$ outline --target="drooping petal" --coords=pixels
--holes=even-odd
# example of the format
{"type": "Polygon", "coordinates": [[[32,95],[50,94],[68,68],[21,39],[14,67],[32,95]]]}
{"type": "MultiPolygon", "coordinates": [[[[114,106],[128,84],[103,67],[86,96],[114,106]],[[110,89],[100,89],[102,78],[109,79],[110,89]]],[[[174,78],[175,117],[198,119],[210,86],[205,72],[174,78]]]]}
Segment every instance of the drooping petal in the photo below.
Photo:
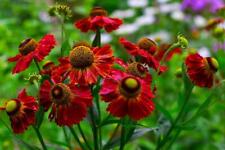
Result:
{"type": "Polygon", "coordinates": [[[56,45],[56,41],[54,35],[50,34],[45,35],[40,41],[39,41],[37,46],[35,50],[34,58],[38,61],[39,61],[39,62],[43,60],[45,56],[47,56],[54,47],[56,45]]]}

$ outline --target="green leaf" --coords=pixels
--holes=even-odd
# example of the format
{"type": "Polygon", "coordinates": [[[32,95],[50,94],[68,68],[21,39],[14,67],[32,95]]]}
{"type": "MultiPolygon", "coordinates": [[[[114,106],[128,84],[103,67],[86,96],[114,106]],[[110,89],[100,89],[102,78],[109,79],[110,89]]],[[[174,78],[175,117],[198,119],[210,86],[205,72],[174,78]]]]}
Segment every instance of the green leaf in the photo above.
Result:
{"type": "Polygon", "coordinates": [[[155,105],[156,105],[156,109],[160,111],[164,116],[164,117],[170,121],[172,123],[173,123],[173,119],[169,111],[168,111],[163,107],[156,101],[154,101],[155,105]]]}
{"type": "Polygon", "coordinates": [[[213,95],[213,91],[208,97],[199,107],[195,114],[188,120],[184,122],[185,125],[195,121],[195,120],[201,116],[203,112],[207,109],[212,100],[213,95]]]}
{"type": "Polygon", "coordinates": [[[26,142],[18,137],[14,135],[13,134],[13,138],[19,145],[23,145],[27,150],[41,150],[41,149],[26,142]]]}

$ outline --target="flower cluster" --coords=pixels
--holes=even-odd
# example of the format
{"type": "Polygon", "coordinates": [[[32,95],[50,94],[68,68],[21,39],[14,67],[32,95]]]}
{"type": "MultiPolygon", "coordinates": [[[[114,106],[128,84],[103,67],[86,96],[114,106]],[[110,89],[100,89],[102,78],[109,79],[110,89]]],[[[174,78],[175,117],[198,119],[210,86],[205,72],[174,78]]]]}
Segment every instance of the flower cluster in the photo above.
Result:
{"type": "MultiPolygon", "coordinates": [[[[92,9],[89,17],[79,20],[75,22],[75,27],[84,32],[91,30],[97,33],[92,46],[86,42],[78,42],[72,47],[68,56],[62,56],[58,58],[58,64],[48,60],[40,69],[39,63],[47,56],[56,45],[56,41],[53,34],[47,34],[38,42],[31,38],[24,40],[19,46],[19,54],[14,57],[8,59],[9,62],[17,62],[12,71],[13,74],[19,73],[28,68],[33,60],[38,67],[40,76],[45,76],[38,87],[38,97],[28,96],[25,89],[20,92],[17,98],[7,101],[3,107],[0,107],[1,110],[5,110],[9,116],[14,133],[22,133],[31,125],[36,123],[35,113],[42,107],[46,113],[50,108],[49,120],[54,122],[60,126],[71,126],[79,123],[87,116],[89,107],[93,107],[93,98],[99,94],[102,101],[108,103],[107,111],[114,117],[123,118],[127,116],[134,122],[147,117],[154,111],[155,107],[153,100],[157,92],[156,85],[151,86],[154,79],[152,74],[157,77],[168,70],[169,66],[165,65],[167,61],[170,61],[174,54],[181,54],[183,48],[186,48],[188,42],[183,36],[178,36],[178,42],[174,44],[158,44],[154,41],[146,37],[142,37],[135,44],[122,37],[118,41],[126,50],[129,56],[128,62],[114,56],[111,46],[108,44],[101,46],[100,41],[100,30],[106,30],[106,32],[111,32],[119,28],[122,23],[121,19],[108,17],[107,11],[99,7],[92,9]],[[94,92],[95,85],[100,87],[98,93],[94,92]],[[120,69],[116,68],[115,64],[120,65],[120,69]]],[[[217,70],[219,65],[216,59],[208,57],[204,58],[198,54],[190,54],[185,60],[187,74],[192,82],[197,86],[209,88],[213,86],[214,74],[217,70]]],[[[32,78],[32,83],[37,78],[32,78]]]]}

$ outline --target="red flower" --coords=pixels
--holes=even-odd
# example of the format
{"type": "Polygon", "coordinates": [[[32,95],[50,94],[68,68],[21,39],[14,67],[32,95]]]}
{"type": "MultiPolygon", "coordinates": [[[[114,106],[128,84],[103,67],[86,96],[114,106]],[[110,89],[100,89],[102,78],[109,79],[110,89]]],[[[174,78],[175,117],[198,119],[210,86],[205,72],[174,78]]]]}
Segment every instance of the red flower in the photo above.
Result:
{"type": "Polygon", "coordinates": [[[120,43],[125,47],[123,48],[127,49],[128,53],[134,56],[139,56],[143,59],[141,61],[148,64],[149,66],[157,71],[159,70],[160,74],[161,72],[165,72],[167,69],[167,67],[165,66],[161,66],[159,62],[151,53],[154,53],[157,49],[156,45],[150,40],[147,42],[150,44],[144,44],[140,42],[145,42],[147,41],[145,37],[144,41],[142,38],[138,43],[138,45],[134,44],[130,42],[124,38],[120,38],[120,43]]]}
{"type": "Polygon", "coordinates": [[[111,18],[107,16],[107,11],[100,7],[96,7],[91,10],[90,17],[79,20],[75,23],[75,26],[83,32],[86,32],[90,30],[97,31],[95,30],[103,28],[108,32],[112,32],[114,30],[118,29],[121,24],[122,24],[122,20],[121,20],[117,18],[111,18]]]}
{"type": "Polygon", "coordinates": [[[59,74],[68,73],[69,76],[72,82],[73,83],[78,84],[76,83],[83,84],[93,84],[97,82],[97,78],[99,75],[103,77],[107,77],[109,74],[114,61],[113,52],[110,47],[109,45],[106,45],[101,48],[97,47],[91,48],[87,46],[83,46],[81,45],[75,47],[71,50],[69,58],[68,57],[64,58],[61,59],[61,65],[56,69],[59,74]]]}
{"type": "Polygon", "coordinates": [[[37,60],[39,62],[43,60],[45,56],[47,56],[51,50],[55,46],[56,42],[54,36],[50,34],[46,34],[38,43],[33,39],[31,38],[27,39],[20,44],[19,47],[19,51],[20,53],[14,57],[8,59],[9,62],[17,62],[15,67],[13,69],[12,73],[18,73],[28,68],[30,64],[33,59],[37,60]]]}
{"type": "Polygon", "coordinates": [[[63,83],[61,77],[57,76],[53,76],[52,79],[53,84],[52,84],[47,80],[45,80],[41,86],[39,96],[40,94],[40,103],[44,108],[45,112],[46,111],[51,107],[52,109],[49,115],[49,119],[54,121],[60,126],[71,126],[80,122],[87,114],[87,107],[92,105],[92,98],[91,93],[89,88],[85,86],[79,86],[72,84],[67,84],[63,83]]]}
{"type": "Polygon", "coordinates": [[[24,89],[19,93],[18,98],[10,100],[7,103],[6,101],[5,107],[1,107],[0,110],[6,110],[7,113],[10,119],[12,128],[14,133],[18,134],[19,133],[23,133],[28,127],[29,126],[35,123],[35,113],[38,109],[38,105],[35,100],[35,98],[26,94],[26,90],[24,89]]]}
{"type": "Polygon", "coordinates": [[[110,78],[106,78],[103,80],[103,84],[100,93],[102,100],[109,103],[107,110],[111,114],[114,116],[122,118],[128,115],[131,119],[135,120],[139,120],[143,118],[148,116],[154,109],[154,103],[151,101],[154,96],[150,89],[150,85],[146,84],[146,81],[142,80],[139,78],[125,73],[117,70],[113,70],[112,73],[112,77],[110,78]]]}
{"type": "Polygon", "coordinates": [[[206,57],[204,58],[197,53],[195,54],[191,54],[187,57],[185,62],[187,69],[187,73],[190,79],[193,83],[194,84],[201,87],[206,87],[210,88],[213,86],[214,78],[214,74],[217,70],[219,66],[219,65],[216,59],[210,57],[206,57]]]}

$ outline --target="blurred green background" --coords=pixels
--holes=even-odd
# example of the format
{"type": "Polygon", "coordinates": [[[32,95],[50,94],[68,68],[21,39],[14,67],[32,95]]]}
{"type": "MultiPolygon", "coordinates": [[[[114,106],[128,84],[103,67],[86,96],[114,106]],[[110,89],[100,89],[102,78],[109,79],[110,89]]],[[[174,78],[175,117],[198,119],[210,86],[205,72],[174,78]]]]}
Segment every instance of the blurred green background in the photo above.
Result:
{"type": "MultiPolygon", "coordinates": [[[[12,75],[11,73],[12,67],[16,64],[7,62],[7,58],[14,56],[18,53],[18,46],[21,41],[29,37],[39,40],[43,36],[48,33],[53,33],[60,42],[60,22],[56,18],[48,16],[48,9],[57,2],[68,4],[73,12],[73,17],[66,22],[66,40],[71,48],[73,43],[82,40],[92,41],[94,33],[90,32],[85,34],[74,28],[73,23],[77,20],[88,15],[90,10],[94,6],[101,6],[108,10],[109,15],[124,19],[124,24],[119,30],[110,34],[103,33],[102,38],[102,42],[112,44],[115,55],[127,59],[125,51],[118,43],[119,37],[126,37],[135,43],[141,37],[146,36],[156,40],[161,43],[171,43],[175,41],[178,34],[182,34],[186,36],[190,43],[189,47],[201,50],[201,54],[212,55],[218,59],[220,64],[220,72],[218,73],[223,79],[225,76],[225,50],[213,51],[213,45],[218,42],[210,33],[198,29],[207,22],[208,19],[215,17],[213,14],[186,14],[180,10],[180,5],[181,1],[177,0],[92,0],[69,0],[65,1],[43,0],[1,0],[0,5],[0,102],[2,106],[5,100],[16,97],[19,90],[26,87],[31,95],[37,95],[35,88],[23,79],[28,77],[30,73],[38,72],[34,65],[20,74],[12,75]]],[[[190,149],[195,150],[225,150],[225,128],[224,124],[225,114],[225,86],[222,86],[213,97],[209,107],[207,107],[201,117],[196,120],[191,126],[184,130],[172,148],[176,150],[186,150],[190,149]]],[[[186,52],[182,55],[176,56],[168,63],[170,70],[166,73],[159,77],[157,84],[157,95],[155,99],[160,105],[170,112],[173,117],[178,113],[180,103],[178,100],[183,87],[181,78],[177,78],[175,74],[177,69],[181,67],[186,52]]],[[[29,146],[24,143],[21,139],[32,145],[40,146],[33,130],[31,129],[21,135],[13,136],[10,130],[3,124],[10,125],[7,115],[3,112],[0,112],[0,150],[29,149],[29,146]]],[[[51,149],[67,149],[63,130],[52,123],[48,122],[47,113],[41,129],[44,137],[51,149]]],[[[126,149],[139,150],[152,150],[157,141],[157,132],[150,132],[127,145],[126,149]]],[[[195,108],[199,106],[210,94],[210,89],[195,88],[189,106],[186,110],[190,116],[195,112],[195,108]]],[[[157,109],[151,116],[141,121],[142,124],[149,127],[161,127],[160,133],[167,127],[168,121],[160,113],[157,109]]],[[[61,46],[59,41],[57,46],[45,60],[42,64],[50,58],[55,61],[61,46]]],[[[111,126],[107,126],[103,128],[103,138],[105,142],[112,133],[111,126]]],[[[92,139],[91,130],[86,120],[81,123],[88,138],[92,139]]],[[[102,111],[105,111],[106,105],[102,103],[102,111]]],[[[78,147],[71,137],[71,143],[78,148],[78,147]]],[[[102,115],[107,117],[107,112],[102,115]]],[[[67,54],[70,50],[68,46],[67,54]]]]}

